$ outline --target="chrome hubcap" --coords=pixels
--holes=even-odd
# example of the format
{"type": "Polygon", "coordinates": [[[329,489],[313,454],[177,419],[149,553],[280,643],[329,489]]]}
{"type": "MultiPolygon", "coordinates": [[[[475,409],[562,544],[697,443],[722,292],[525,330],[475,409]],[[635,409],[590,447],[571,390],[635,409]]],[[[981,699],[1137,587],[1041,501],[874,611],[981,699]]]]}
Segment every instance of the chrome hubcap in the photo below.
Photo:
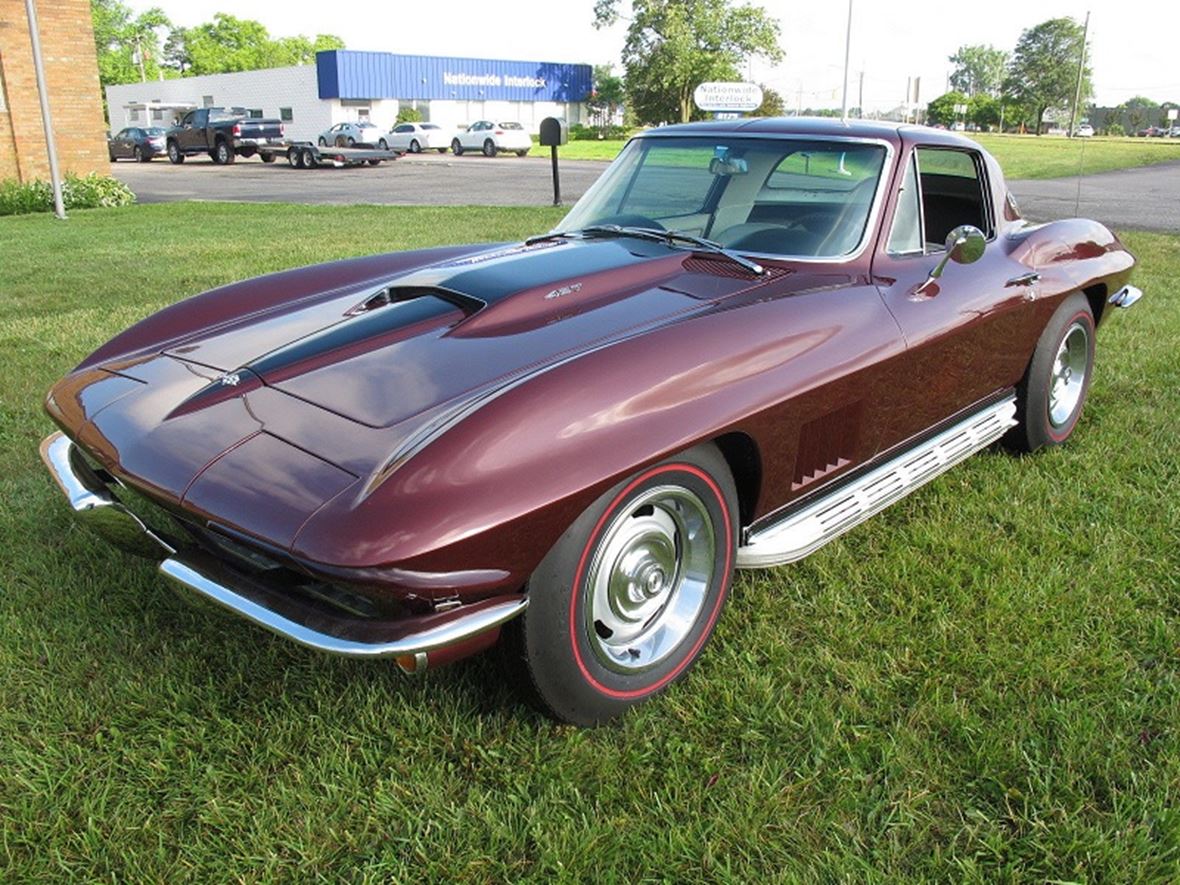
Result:
{"type": "Polygon", "coordinates": [[[1089,360],[1089,332],[1081,323],[1074,323],[1068,330],[1059,347],[1052,370],[1048,405],[1050,422],[1055,428],[1065,425],[1073,414],[1082,396],[1089,360]]]}
{"type": "Polygon", "coordinates": [[[608,524],[587,572],[586,635],[598,661],[610,670],[629,673],[652,667],[670,654],[691,632],[702,611],[714,569],[716,543],[712,522],[703,501],[692,491],[678,486],[661,486],[643,492],[608,524]]]}

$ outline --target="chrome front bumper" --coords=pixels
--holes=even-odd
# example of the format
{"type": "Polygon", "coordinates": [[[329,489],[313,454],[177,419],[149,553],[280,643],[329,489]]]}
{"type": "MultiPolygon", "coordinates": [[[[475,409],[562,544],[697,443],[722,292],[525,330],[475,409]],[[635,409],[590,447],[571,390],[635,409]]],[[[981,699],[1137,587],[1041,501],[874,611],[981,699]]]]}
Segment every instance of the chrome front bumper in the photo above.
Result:
{"type": "Polygon", "coordinates": [[[432,663],[452,658],[457,650],[473,651],[494,640],[500,626],[523,612],[528,602],[524,594],[490,599],[439,613],[394,620],[383,620],[353,616],[275,588],[198,549],[181,550],[155,532],[119,501],[107,481],[88,465],[70,439],[58,431],[41,443],[40,455],[80,523],[124,550],[153,559],[162,559],[158,570],[174,583],[296,643],[325,652],[352,657],[394,657],[406,672],[419,672],[432,663]]]}

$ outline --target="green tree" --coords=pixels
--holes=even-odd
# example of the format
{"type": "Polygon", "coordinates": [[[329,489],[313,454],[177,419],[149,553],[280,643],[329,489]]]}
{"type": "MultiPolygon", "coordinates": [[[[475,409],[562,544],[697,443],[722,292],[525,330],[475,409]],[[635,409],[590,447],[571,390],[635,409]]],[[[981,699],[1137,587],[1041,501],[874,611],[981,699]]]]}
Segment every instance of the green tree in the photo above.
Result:
{"type": "Polygon", "coordinates": [[[767,86],[761,85],[763,99],[760,105],[756,110],[752,112],[752,116],[759,117],[777,117],[785,115],[785,108],[783,98],[778,92],[767,86]]]}
{"type": "Polygon", "coordinates": [[[117,0],[91,0],[91,15],[97,54],[101,86],[155,79],[159,76],[161,56],[159,32],[171,24],[160,8],[152,7],[137,15],[127,6],[117,0]]]}
{"type": "Polygon", "coordinates": [[[316,35],[313,39],[302,36],[272,39],[264,25],[254,20],[243,19],[224,13],[217,13],[211,21],[184,30],[182,41],[183,52],[178,54],[188,66],[185,74],[196,75],[252,70],[311,63],[318,51],[343,48],[343,41],[334,35],[316,35]]]}
{"type": "MultiPolygon", "coordinates": [[[[1071,18],[1057,18],[1048,20],[1023,32],[1017,44],[1004,85],[1004,91],[1015,103],[1031,110],[1037,134],[1041,134],[1042,123],[1046,110],[1067,108],[1074,99],[1078,66],[1083,44],[1083,27],[1071,18]]],[[[1081,100],[1085,101],[1092,93],[1088,57],[1083,64],[1081,100]]]]}
{"type": "Polygon", "coordinates": [[[613,74],[613,67],[609,65],[595,65],[593,72],[594,90],[587,104],[597,129],[604,131],[612,124],[619,110],[625,103],[625,85],[623,79],[613,74]]]}
{"type": "MultiPolygon", "coordinates": [[[[736,7],[731,0],[631,0],[631,13],[622,55],[628,101],[638,118],[646,122],[687,121],[698,114],[692,100],[694,90],[701,82],[737,79],[739,66],[751,56],[760,56],[777,63],[784,56],[779,45],[780,25],[761,7],[744,4],[736,7]]],[[[594,27],[599,28],[612,25],[622,17],[619,11],[621,0],[596,0],[594,27]]]]}
{"type": "Polygon", "coordinates": [[[927,105],[926,122],[931,125],[939,124],[949,126],[959,119],[960,115],[956,113],[954,109],[956,105],[969,105],[968,96],[961,92],[953,91],[936,98],[927,105]]]}
{"type": "Polygon", "coordinates": [[[968,105],[967,119],[981,129],[990,129],[999,125],[1000,121],[1000,100],[990,95],[981,93],[969,98],[968,105]]]}
{"type": "Polygon", "coordinates": [[[971,96],[980,94],[997,95],[1003,84],[1008,57],[1007,53],[988,45],[963,45],[948,60],[956,66],[950,77],[950,84],[953,89],[971,96]]]}

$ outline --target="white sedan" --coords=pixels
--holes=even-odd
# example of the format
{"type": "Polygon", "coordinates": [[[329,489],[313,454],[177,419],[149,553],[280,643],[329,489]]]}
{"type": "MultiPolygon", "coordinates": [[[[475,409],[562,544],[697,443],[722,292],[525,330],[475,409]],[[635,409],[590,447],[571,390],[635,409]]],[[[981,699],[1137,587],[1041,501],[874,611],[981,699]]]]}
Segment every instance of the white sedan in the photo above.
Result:
{"type": "Polygon", "coordinates": [[[382,136],[381,128],[367,121],[339,123],[320,133],[318,140],[319,146],[350,147],[356,145],[377,145],[382,136]]]}
{"type": "Polygon", "coordinates": [[[519,122],[504,122],[478,121],[457,134],[451,142],[452,151],[458,156],[467,150],[480,150],[485,156],[494,157],[498,152],[505,151],[515,152],[520,157],[526,156],[532,146],[532,139],[519,122]]]}
{"type": "Polygon", "coordinates": [[[453,132],[433,123],[407,123],[397,124],[383,140],[388,148],[416,153],[432,149],[444,154],[450,146],[453,132]]]}

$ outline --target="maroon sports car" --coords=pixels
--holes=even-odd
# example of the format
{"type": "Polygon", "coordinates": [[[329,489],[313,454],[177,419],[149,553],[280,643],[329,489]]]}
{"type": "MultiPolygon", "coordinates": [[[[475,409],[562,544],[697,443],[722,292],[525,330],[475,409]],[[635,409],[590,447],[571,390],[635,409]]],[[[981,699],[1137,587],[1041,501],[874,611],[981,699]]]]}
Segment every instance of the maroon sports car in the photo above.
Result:
{"type": "Polygon", "coordinates": [[[204,293],[152,315],[98,349],[50,391],[46,410],[61,429],[43,443],[43,458],[79,516],[120,545],[154,558],[169,579],[299,643],[344,655],[391,656],[412,672],[477,652],[503,637],[538,698],[555,717],[587,725],[610,718],[681,677],[703,649],[723,608],[735,568],[772,566],[798,560],[974,452],[1000,440],[1023,451],[1061,444],[1077,426],[1092,375],[1096,329],[1114,307],[1128,307],[1141,295],[1128,281],[1135,260],[1108,229],[1085,219],[1038,225],[1023,221],[993,158],[964,137],[919,127],[811,120],[746,120],[665,127],[632,140],[555,231],[517,244],[459,246],[373,256],[283,272],[204,293]]]}

